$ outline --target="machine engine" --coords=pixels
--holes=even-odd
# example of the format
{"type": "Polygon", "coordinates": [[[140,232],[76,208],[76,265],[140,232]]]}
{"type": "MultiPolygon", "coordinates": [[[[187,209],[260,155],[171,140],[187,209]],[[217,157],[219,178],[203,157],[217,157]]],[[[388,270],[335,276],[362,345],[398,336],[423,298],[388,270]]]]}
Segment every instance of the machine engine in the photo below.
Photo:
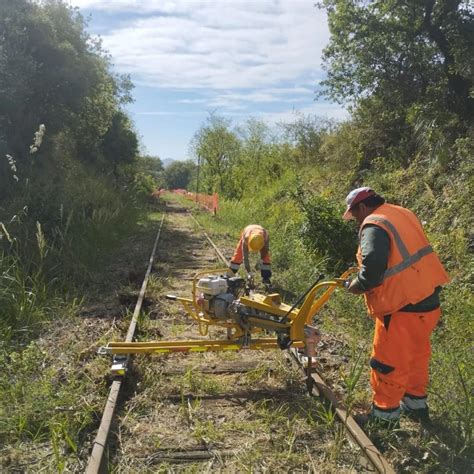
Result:
{"type": "Polygon", "coordinates": [[[205,311],[209,313],[214,317],[218,319],[228,319],[233,317],[232,311],[229,311],[230,307],[234,301],[238,300],[245,286],[245,282],[243,278],[239,277],[231,277],[210,275],[199,280],[196,287],[200,294],[197,299],[198,305],[205,311]]]}

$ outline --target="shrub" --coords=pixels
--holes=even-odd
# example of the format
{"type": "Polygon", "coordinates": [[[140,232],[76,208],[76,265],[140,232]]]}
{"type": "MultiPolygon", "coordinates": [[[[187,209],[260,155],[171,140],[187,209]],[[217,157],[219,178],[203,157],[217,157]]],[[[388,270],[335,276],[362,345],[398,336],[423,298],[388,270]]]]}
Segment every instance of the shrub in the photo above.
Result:
{"type": "Polygon", "coordinates": [[[349,265],[353,263],[357,245],[357,238],[353,224],[342,220],[342,211],[341,207],[325,197],[314,195],[307,196],[300,192],[298,192],[295,197],[304,214],[304,222],[301,231],[302,239],[308,247],[323,256],[328,257],[328,263],[335,268],[338,272],[345,269],[349,265]]]}

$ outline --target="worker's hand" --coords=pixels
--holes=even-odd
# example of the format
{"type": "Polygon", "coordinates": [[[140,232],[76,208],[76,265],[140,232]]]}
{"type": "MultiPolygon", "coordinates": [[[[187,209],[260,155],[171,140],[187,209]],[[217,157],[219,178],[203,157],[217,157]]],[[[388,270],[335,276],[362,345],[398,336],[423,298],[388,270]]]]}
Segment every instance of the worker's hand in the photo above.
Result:
{"type": "Polygon", "coordinates": [[[250,271],[247,275],[247,279],[246,286],[247,290],[254,290],[255,288],[254,280],[253,275],[250,271]]]}
{"type": "MultiPolygon", "coordinates": [[[[350,281],[347,287],[347,291],[353,294],[359,295],[364,293],[364,290],[361,289],[358,284],[358,280],[359,279],[355,278],[351,281],[350,281]]],[[[347,284],[343,285],[346,286],[346,285],[347,284]]]]}

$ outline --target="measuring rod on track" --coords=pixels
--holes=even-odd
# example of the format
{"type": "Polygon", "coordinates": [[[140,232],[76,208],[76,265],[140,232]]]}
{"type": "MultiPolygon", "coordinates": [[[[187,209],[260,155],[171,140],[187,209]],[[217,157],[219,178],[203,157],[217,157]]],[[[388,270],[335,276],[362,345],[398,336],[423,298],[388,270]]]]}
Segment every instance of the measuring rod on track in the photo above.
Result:
{"type": "MultiPolygon", "coordinates": [[[[123,380],[123,376],[113,381],[110,389],[99,428],[94,442],[93,447],[86,470],[86,474],[96,474],[100,472],[104,453],[115,409],[123,380]]],[[[160,225],[154,244],[140,292],[128,330],[125,342],[131,342],[134,336],[138,320],[146,290],[161,232],[165,216],[163,213],[160,225]]],[[[116,356],[113,363],[114,373],[124,376],[129,360],[129,356],[116,356]]]]}

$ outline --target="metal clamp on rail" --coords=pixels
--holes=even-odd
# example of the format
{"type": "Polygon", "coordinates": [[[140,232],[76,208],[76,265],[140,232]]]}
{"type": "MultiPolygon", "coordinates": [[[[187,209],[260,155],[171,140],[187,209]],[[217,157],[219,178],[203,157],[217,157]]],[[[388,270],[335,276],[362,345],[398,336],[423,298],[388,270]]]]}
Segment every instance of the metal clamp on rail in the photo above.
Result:
{"type": "Polygon", "coordinates": [[[123,376],[125,375],[127,370],[128,356],[126,355],[115,355],[113,359],[113,362],[111,368],[111,374],[117,376],[123,376]]]}
{"type": "MultiPolygon", "coordinates": [[[[112,375],[119,376],[124,376],[127,370],[128,359],[128,355],[119,354],[115,354],[113,358],[112,365],[110,371],[112,375]]],[[[107,355],[112,354],[112,347],[106,346],[102,346],[97,350],[98,354],[103,355],[107,355]]]]}
{"type": "Polygon", "coordinates": [[[98,354],[101,355],[108,355],[112,353],[112,351],[110,347],[108,346],[101,346],[97,351],[98,354]]]}

